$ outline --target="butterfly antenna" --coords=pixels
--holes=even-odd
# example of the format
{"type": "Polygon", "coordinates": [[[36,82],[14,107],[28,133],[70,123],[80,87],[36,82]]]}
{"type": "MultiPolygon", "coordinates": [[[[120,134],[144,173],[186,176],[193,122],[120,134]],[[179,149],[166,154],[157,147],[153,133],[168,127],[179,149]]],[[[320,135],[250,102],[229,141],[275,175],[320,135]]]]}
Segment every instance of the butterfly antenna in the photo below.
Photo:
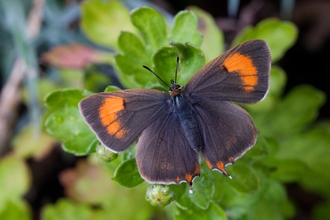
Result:
{"type": "Polygon", "coordinates": [[[176,65],[175,78],[175,84],[177,81],[177,77],[178,67],[179,61],[179,57],[177,57],[176,65]]]}
{"type": "Polygon", "coordinates": [[[156,73],[146,66],[143,65],[143,67],[153,74],[154,75],[163,83],[168,87],[170,87],[164,80],[159,77],[156,73]]]}

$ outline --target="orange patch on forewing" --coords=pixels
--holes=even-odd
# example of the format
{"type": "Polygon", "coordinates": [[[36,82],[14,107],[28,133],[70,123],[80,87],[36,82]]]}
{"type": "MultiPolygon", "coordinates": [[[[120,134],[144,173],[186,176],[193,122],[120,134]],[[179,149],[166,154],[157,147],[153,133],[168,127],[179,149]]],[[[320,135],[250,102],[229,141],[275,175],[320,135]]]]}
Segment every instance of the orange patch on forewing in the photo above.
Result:
{"type": "MultiPolygon", "coordinates": [[[[116,130],[118,131],[114,133],[116,138],[119,139],[123,138],[124,134],[125,136],[126,130],[120,129],[122,130],[116,130]]],[[[108,127],[108,132],[109,130],[109,125],[108,127]]]]}
{"type": "Polygon", "coordinates": [[[120,130],[121,126],[120,122],[118,119],[118,113],[123,110],[124,110],[124,99],[120,97],[110,97],[105,99],[99,109],[99,114],[100,120],[102,125],[106,127],[107,129],[108,134],[113,135],[117,138],[119,139],[123,137],[126,131],[127,130],[121,129],[120,130]]]}
{"type": "Polygon", "coordinates": [[[244,90],[249,92],[254,90],[254,86],[256,86],[258,82],[257,71],[257,70],[252,61],[248,56],[243,55],[239,53],[234,53],[234,54],[230,56],[225,60],[223,64],[226,69],[230,72],[238,72],[242,81],[244,85],[244,90]]]}
{"type": "Polygon", "coordinates": [[[105,98],[102,104],[99,109],[99,115],[101,119],[101,121],[103,125],[107,125],[111,123],[116,118],[116,114],[120,111],[124,109],[124,99],[120,97],[108,97],[110,98],[105,98]]]}
{"type": "Polygon", "coordinates": [[[233,157],[229,157],[228,160],[229,162],[233,162],[234,160],[234,158],[233,157]]]}
{"type": "Polygon", "coordinates": [[[176,176],[175,181],[177,183],[181,182],[180,181],[180,177],[178,176],[176,176]]]}

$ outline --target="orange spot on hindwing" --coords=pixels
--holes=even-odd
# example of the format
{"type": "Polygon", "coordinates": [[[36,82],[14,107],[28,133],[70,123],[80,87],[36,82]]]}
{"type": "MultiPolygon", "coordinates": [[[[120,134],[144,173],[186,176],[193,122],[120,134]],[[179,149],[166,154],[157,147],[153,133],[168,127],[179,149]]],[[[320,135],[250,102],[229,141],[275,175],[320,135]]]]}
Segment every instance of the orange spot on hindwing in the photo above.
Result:
{"type": "Polygon", "coordinates": [[[234,158],[233,157],[229,157],[228,160],[230,162],[234,162],[234,158]]]}
{"type": "Polygon", "coordinates": [[[224,170],[224,163],[220,161],[220,162],[217,163],[217,168],[222,171],[224,170]]]}
{"type": "Polygon", "coordinates": [[[191,184],[193,176],[190,174],[186,174],[185,177],[186,181],[190,184],[191,184]]]}
{"type": "Polygon", "coordinates": [[[225,60],[223,64],[226,69],[230,72],[236,72],[239,74],[240,78],[244,85],[244,90],[248,92],[253,91],[258,82],[257,71],[257,70],[250,57],[248,56],[243,55],[239,53],[234,53],[234,54],[230,56],[225,60]]]}
{"type": "Polygon", "coordinates": [[[122,128],[122,126],[119,119],[118,118],[118,113],[123,110],[124,110],[124,99],[120,97],[109,97],[103,100],[103,102],[99,109],[99,115],[101,123],[107,129],[107,133],[114,136],[118,139],[122,138],[126,132],[126,130],[122,128]]]}
{"type": "Polygon", "coordinates": [[[211,163],[208,159],[205,159],[205,161],[207,165],[210,169],[213,169],[213,165],[211,163]]]}
{"type": "Polygon", "coordinates": [[[219,161],[216,166],[217,166],[217,167],[225,176],[229,176],[229,175],[225,169],[225,166],[223,162],[221,161],[219,161]]]}
{"type": "Polygon", "coordinates": [[[199,164],[197,164],[194,172],[194,175],[200,175],[200,168],[199,164]]]}

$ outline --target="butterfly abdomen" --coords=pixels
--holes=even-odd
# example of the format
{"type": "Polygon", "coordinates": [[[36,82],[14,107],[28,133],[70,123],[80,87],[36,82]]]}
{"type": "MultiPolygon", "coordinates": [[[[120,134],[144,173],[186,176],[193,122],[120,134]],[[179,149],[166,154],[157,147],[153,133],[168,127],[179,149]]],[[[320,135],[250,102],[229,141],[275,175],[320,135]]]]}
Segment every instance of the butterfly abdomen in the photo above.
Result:
{"type": "Polygon", "coordinates": [[[180,123],[182,129],[185,135],[185,136],[193,150],[197,152],[199,152],[203,143],[201,135],[195,115],[191,107],[184,96],[180,94],[173,97],[174,112],[176,115],[180,123]]]}

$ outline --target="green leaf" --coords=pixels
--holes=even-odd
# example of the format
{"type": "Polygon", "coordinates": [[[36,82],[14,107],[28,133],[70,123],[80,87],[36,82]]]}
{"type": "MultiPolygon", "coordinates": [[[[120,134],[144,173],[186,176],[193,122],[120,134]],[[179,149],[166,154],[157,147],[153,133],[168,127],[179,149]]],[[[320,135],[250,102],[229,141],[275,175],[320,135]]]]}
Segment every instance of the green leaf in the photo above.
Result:
{"type": "Polygon", "coordinates": [[[144,61],[148,59],[148,56],[146,55],[146,51],[144,43],[134,34],[129,32],[121,32],[118,39],[118,45],[121,52],[125,54],[128,58],[133,57],[139,60],[144,61]]]}
{"type": "Polygon", "coordinates": [[[263,184],[261,190],[256,194],[255,201],[251,198],[248,200],[253,203],[246,207],[247,211],[245,219],[252,220],[261,220],[266,219],[277,220],[289,218],[293,216],[294,212],[294,208],[292,204],[288,201],[285,189],[282,184],[276,181],[266,180],[263,184]]]}
{"type": "Polygon", "coordinates": [[[234,219],[261,219],[284,219],[292,217],[294,213],[294,208],[292,204],[287,198],[285,189],[282,184],[277,181],[268,178],[262,170],[258,170],[258,175],[261,177],[260,186],[257,191],[249,193],[239,193],[228,185],[224,184],[223,185],[225,193],[221,199],[220,204],[221,206],[225,207],[227,215],[234,219]]]}
{"type": "Polygon", "coordinates": [[[130,188],[134,187],[140,184],[144,181],[141,177],[139,173],[135,159],[134,157],[133,159],[127,160],[120,164],[115,171],[113,179],[114,180],[120,184],[121,185],[130,188]]]}
{"type": "Polygon", "coordinates": [[[78,107],[78,103],[84,98],[92,94],[92,93],[86,90],[74,89],[62,89],[60,90],[52,91],[52,92],[48,94],[45,98],[45,103],[48,108],[55,109],[73,106],[74,107],[78,107]]]}
{"type": "Polygon", "coordinates": [[[118,71],[118,75],[122,84],[127,88],[137,88],[144,87],[150,81],[155,80],[155,77],[142,67],[143,65],[151,67],[151,56],[148,56],[145,45],[142,42],[137,36],[131,33],[127,32],[122,32],[118,39],[118,43],[121,53],[115,56],[115,59],[118,71]]]}
{"type": "MultiPolygon", "coordinates": [[[[309,168],[312,173],[318,174],[325,178],[330,179],[330,172],[324,172],[324,167],[330,167],[330,131],[320,126],[316,126],[310,130],[306,132],[299,133],[291,136],[291,138],[283,139],[281,141],[279,147],[274,155],[274,157],[282,161],[284,159],[290,159],[299,160],[305,163],[309,168]]],[[[308,173],[308,170],[304,171],[308,173]]]]}
{"type": "Polygon", "coordinates": [[[68,152],[72,153],[76,155],[85,155],[89,153],[89,147],[95,139],[95,135],[91,131],[87,124],[85,122],[80,114],[78,107],[69,106],[61,109],[56,110],[49,114],[46,119],[44,124],[48,133],[54,137],[55,137],[63,142],[63,149],[68,152]]]}
{"type": "Polygon", "coordinates": [[[95,43],[96,43],[113,48],[117,48],[117,39],[121,31],[128,31],[135,32],[135,28],[133,26],[130,21],[129,13],[127,9],[121,2],[117,1],[90,0],[92,1],[85,1],[82,5],[81,9],[82,15],[81,27],[85,34],[95,43]]]}
{"type": "MultiPolygon", "coordinates": [[[[177,57],[179,57],[179,52],[177,48],[169,46],[165,46],[161,48],[153,55],[154,71],[155,73],[168,84],[170,83],[170,80],[174,80],[175,73],[176,67],[177,57]]],[[[159,85],[164,86],[156,77],[153,78],[157,80],[159,85]]],[[[168,91],[168,87],[167,89],[166,85],[164,91],[168,91]]],[[[181,72],[177,74],[180,76],[181,72]]]]}
{"type": "Polygon", "coordinates": [[[260,186],[260,182],[259,178],[257,174],[248,164],[244,163],[244,161],[240,160],[241,161],[237,161],[234,165],[228,167],[227,169],[230,174],[233,178],[229,181],[228,181],[230,185],[238,191],[241,192],[247,193],[256,191],[260,186]]]}
{"type": "Polygon", "coordinates": [[[177,205],[183,209],[188,209],[194,204],[198,207],[204,210],[208,208],[211,200],[212,200],[215,190],[214,182],[212,172],[206,165],[207,164],[203,163],[201,165],[201,174],[200,176],[195,178],[193,182],[192,189],[192,191],[188,191],[188,187],[187,186],[184,193],[181,192],[183,188],[179,189],[179,195],[176,199],[176,201],[177,205]]]}
{"type": "Polygon", "coordinates": [[[281,58],[284,54],[295,42],[297,38],[298,32],[296,26],[292,23],[287,21],[283,21],[276,19],[265,19],[259,23],[254,27],[249,27],[243,30],[234,40],[232,46],[235,46],[248,40],[257,39],[261,39],[266,40],[270,48],[271,52],[272,61],[275,62],[281,58]]]}
{"type": "Polygon", "coordinates": [[[184,10],[186,11],[181,11],[175,16],[174,20],[174,24],[172,29],[169,35],[168,39],[171,41],[183,43],[187,43],[187,42],[197,47],[201,46],[202,40],[202,36],[197,30],[197,19],[195,15],[190,11],[184,10]]]}
{"type": "MultiPolygon", "coordinates": [[[[187,43],[183,44],[179,42],[190,42],[195,45],[199,46],[201,42],[201,34],[196,30],[197,24],[197,19],[191,12],[187,11],[178,14],[175,20],[173,29],[168,39],[166,33],[166,24],[164,19],[158,12],[151,8],[147,7],[142,7],[132,11],[131,16],[132,23],[138,28],[141,34],[143,42],[135,35],[128,32],[124,32],[120,35],[118,43],[119,47],[122,52],[115,57],[117,67],[121,81],[125,87],[130,88],[142,87],[153,88],[163,86],[158,79],[146,70],[142,68],[143,65],[153,69],[165,82],[169,82],[173,77],[175,72],[176,58],[180,55],[182,68],[180,65],[181,72],[178,76],[181,82],[186,82],[198,69],[204,65],[204,58],[201,50],[187,43]],[[154,66],[151,66],[151,60],[153,60],[154,66]],[[171,39],[171,46],[167,46],[171,39]]],[[[161,89],[167,90],[168,88],[161,87],[161,89]]]]}
{"type": "Polygon", "coordinates": [[[0,207],[0,219],[3,220],[12,220],[16,219],[23,220],[28,220],[32,219],[32,216],[31,211],[28,205],[25,201],[21,200],[11,200],[10,202],[6,203],[5,207],[2,210],[0,207]]]}
{"type": "Polygon", "coordinates": [[[166,32],[166,25],[165,20],[157,11],[152,8],[148,7],[141,7],[136,9],[131,12],[131,20],[133,24],[139,31],[145,43],[145,47],[149,58],[157,49],[163,46],[167,43],[166,32]]]}
{"type": "Polygon", "coordinates": [[[94,140],[91,141],[87,149],[86,148],[86,153],[89,154],[97,152],[97,148],[100,144],[101,145],[99,141],[96,137],[95,135],[94,138],[95,136],[94,140]]]}
{"type": "Polygon", "coordinates": [[[286,74],[282,68],[276,65],[272,65],[270,75],[270,88],[268,94],[268,95],[272,96],[277,97],[281,96],[285,87],[287,79],[286,74]]]}
{"type": "MultiPolygon", "coordinates": [[[[302,188],[306,191],[322,196],[324,198],[330,198],[329,183],[329,178],[327,178],[328,174],[327,172],[325,176],[325,172],[321,173],[310,168],[310,169],[301,176],[299,181],[297,181],[302,188]]],[[[316,169],[319,170],[319,168],[316,169]]]]}
{"type": "Polygon", "coordinates": [[[285,186],[280,183],[280,182],[269,179],[264,183],[263,184],[260,193],[264,200],[262,201],[267,202],[271,202],[275,204],[280,204],[286,201],[287,199],[287,194],[285,188],[285,186]]]}
{"type": "Polygon", "coordinates": [[[312,211],[312,219],[319,220],[329,220],[330,214],[330,202],[328,199],[328,201],[320,203],[315,205],[312,211]]]}
{"type": "Polygon", "coordinates": [[[27,191],[30,185],[30,174],[26,165],[24,161],[20,158],[12,155],[13,156],[8,156],[1,158],[0,163],[0,187],[1,191],[0,202],[0,210],[5,206],[7,202],[16,200],[22,197],[27,191]]]}
{"type": "Polygon", "coordinates": [[[204,65],[204,57],[202,51],[195,47],[189,44],[184,44],[172,42],[173,47],[163,47],[154,54],[153,61],[155,66],[154,71],[166,82],[170,82],[171,79],[175,80],[174,79],[176,64],[177,57],[179,56],[181,57],[178,69],[177,81],[180,85],[184,85],[191,77],[194,74],[204,65]]]}
{"type": "Polygon", "coordinates": [[[307,172],[311,172],[310,168],[307,165],[307,164],[300,159],[286,159],[282,160],[279,160],[277,164],[276,165],[276,171],[271,173],[270,177],[277,179],[283,182],[288,183],[297,181],[307,172]]]}
{"type": "Polygon", "coordinates": [[[86,205],[82,204],[75,203],[67,199],[59,199],[56,204],[52,204],[48,205],[43,209],[41,215],[43,220],[54,220],[61,219],[80,220],[87,220],[91,219],[92,213],[92,211],[90,207],[86,205]]]}
{"type": "Polygon", "coordinates": [[[50,112],[47,116],[44,123],[47,132],[54,137],[55,137],[63,142],[63,149],[68,152],[72,153],[76,155],[86,155],[96,150],[93,148],[92,144],[95,140],[95,135],[93,134],[81,115],[78,108],[78,104],[82,99],[91,94],[88,90],[70,89],[64,89],[62,90],[58,90],[51,93],[46,97],[45,102],[50,110],[50,112]]]}
{"type": "Polygon", "coordinates": [[[275,108],[268,112],[263,114],[256,114],[252,112],[251,113],[252,116],[256,125],[263,135],[270,137],[275,136],[286,136],[300,130],[305,126],[312,122],[316,118],[318,114],[318,109],[322,106],[325,101],[325,97],[324,93],[310,86],[306,85],[302,85],[296,87],[289,92],[283,100],[275,108]]]}
{"type": "Polygon", "coordinates": [[[211,201],[209,206],[208,209],[204,210],[197,207],[190,207],[189,209],[185,210],[183,210],[179,208],[177,208],[177,212],[175,216],[175,219],[178,220],[195,219],[204,220],[214,219],[221,220],[227,220],[227,217],[223,209],[218,205],[215,202],[211,201]]]}
{"type": "Polygon", "coordinates": [[[193,203],[198,207],[205,210],[209,207],[212,198],[214,194],[215,188],[214,184],[213,183],[212,175],[208,172],[203,172],[201,176],[196,178],[193,183],[193,192],[191,193],[186,193],[185,195],[189,196],[189,199],[190,197],[192,203],[193,203]]]}
{"type": "Polygon", "coordinates": [[[223,33],[219,29],[216,24],[215,21],[211,15],[205,11],[197,7],[193,6],[188,8],[197,16],[198,22],[198,30],[201,32],[203,37],[203,41],[200,48],[204,53],[206,62],[208,62],[220,55],[224,52],[224,38],[223,33]]]}
{"type": "Polygon", "coordinates": [[[188,193],[187,187],[189,186],[185,183],[180,183],[182,184],[171,184],[170,187],[173,192],[174,192],[176,201],[178,201],[187,191],[188,193]]]}
{"type": "Polygon", "coordinates": [[[96,138],[95,137],[95,136],[90,130],[87,125],[87,127],[85,127],[80,130],[80,134],[67,140],[63,141],[62,146],[63,150],[67,152],[71,153],[77,156],[83,156],[95,152],[94,147],[95,147],[94,142],[96,138]]]}
{"type": "Polygon", "coordinates": [[[199,49],[187,43],[184,44],[175,42],[171,42],[171,45],[175,46],[179,51],[181,56],[178,73],[178,83],[182,85],[186,84],[191,77],[205,64],[205,60],[203,52],[199,49]]]}
{"type": "Polygon", "coordinates": [[[107,86],[104,91],[104,92],[108,92],[117,91],[121,89],[116,86],[109,85],[111,86],[107,86]]]}
{"type": "Polygon", "coordinates": [[[104,90],[108,85],[112,84],[112,81],[110,77],[99,71],[98,71],[96,66],[95,65],[91,65],[93,66],[90,66],[85,69],[85,73],[84,88],[90,91],[95,92],[100,92],[104,90]]]}
{"type": "Polygon", "coordinates": [[[259,158],[263,158],[269,154],[269,148],[268,143],[264,137],[260,135],[259,134],[256,144],[245,154],[247,158],[248,157],[252,157],[254,159],[259,158]]]}

